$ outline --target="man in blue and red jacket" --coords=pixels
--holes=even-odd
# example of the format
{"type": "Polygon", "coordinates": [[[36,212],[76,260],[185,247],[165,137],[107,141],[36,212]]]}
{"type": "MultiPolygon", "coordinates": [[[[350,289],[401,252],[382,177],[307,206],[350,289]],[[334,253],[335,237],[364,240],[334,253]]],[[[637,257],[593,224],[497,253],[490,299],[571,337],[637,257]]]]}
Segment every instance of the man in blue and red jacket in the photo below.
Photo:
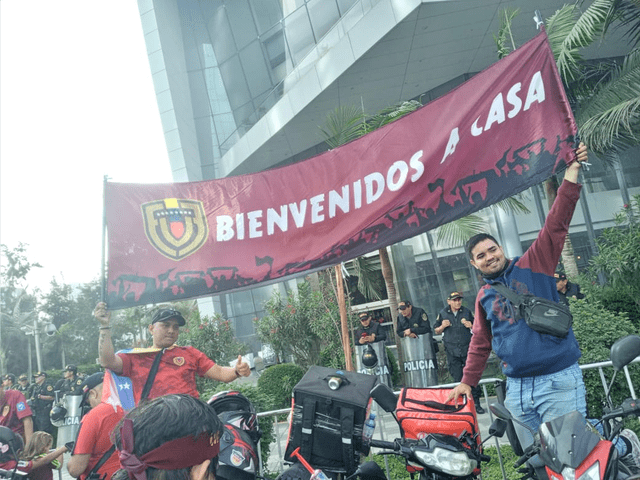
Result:
{"type": "MultiPolygon", "coordinates": [[[[576,158],[568,166],[556,199],[536,240],[522,257],[508,259],[496,239],[487,234],[479,234],[468,240],[466,248],[472,265],[479,270],[486,282],[479,291],[476,300],[473,333],[461,383],[451,392],[450,397],[455,400],[462,394],[471,395],[471,387],[478,384],[492,348],[502,361],[503,372],[507,377],[507,390],[505,405],[516,418],[536,430],[541,423],[576,410],[586,416],[585,388],[578,362],[581,353],[572,329],[564,339],[539,333],[531,329],[515,310],[512,304],[491,286],[499,282],[520,294],[528,294],[559,301],[554,274],[580,193],[581,187],[577,182],[582,162],[587,161],[587,149],[582,143],[576,152],[576,158]]],[[[516,429],[523,445],[531,444],[531,435],[524,429],[516,429]]]]}

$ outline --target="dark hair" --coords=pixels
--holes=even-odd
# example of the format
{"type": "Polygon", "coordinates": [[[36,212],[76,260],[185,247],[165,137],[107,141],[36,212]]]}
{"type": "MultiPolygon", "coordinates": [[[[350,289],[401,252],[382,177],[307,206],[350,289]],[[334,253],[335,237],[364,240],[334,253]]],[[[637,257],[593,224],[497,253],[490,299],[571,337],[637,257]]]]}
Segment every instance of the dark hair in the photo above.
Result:
{"type": "Polygon", "coordinates": [[[470,260],[473,260],[472,249],[479,243],[485,240],[491,240],[499,246],[500,244],[495,237],[487,233],[481,233],[473,236],[466,242],[465,246],[465,250],[470,260]]]}
{"type": "MultiPolygon", "coordinates": [[[[224,427],[213,409],[202,401],[186,394],[172,394],[153,399],[131,410],[125,417],[132,420],[133,424],[134,444],[133,453],[139,457],[169,441],[191,435],[195,438],[204,432],[214,434],[222,431],[224,427]]],[[[171,470],[160,470],[149,466],[146,472],[148,480],[188,480],[190,476],[190,468],[171,470]]],[[[122,422],[113,430],[114,444],[119,451],[122,447],[122,442],[120,430],[122,422]]],[[[128,474],[124,469],[115,473],[112,479],[128,479],[128,474]]],[[[213,472],[217,463],[217,459],[212,459],[211,466],[213,472]]]]}

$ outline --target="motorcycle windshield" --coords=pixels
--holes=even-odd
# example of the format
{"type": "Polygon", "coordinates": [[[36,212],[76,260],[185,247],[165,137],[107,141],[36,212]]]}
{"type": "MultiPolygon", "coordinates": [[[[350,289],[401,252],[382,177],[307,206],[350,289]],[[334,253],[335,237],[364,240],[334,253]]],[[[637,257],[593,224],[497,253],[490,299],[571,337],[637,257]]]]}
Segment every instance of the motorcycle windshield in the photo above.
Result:
{"type": "Polygon", "coordinates": [[[577,468],[595,447],[602,438],[579,412],[575,411],[541,425],[539,431],[541,448],[540,456],[544,463],[557,472],[561,472],[564,467],[577,468]]]}

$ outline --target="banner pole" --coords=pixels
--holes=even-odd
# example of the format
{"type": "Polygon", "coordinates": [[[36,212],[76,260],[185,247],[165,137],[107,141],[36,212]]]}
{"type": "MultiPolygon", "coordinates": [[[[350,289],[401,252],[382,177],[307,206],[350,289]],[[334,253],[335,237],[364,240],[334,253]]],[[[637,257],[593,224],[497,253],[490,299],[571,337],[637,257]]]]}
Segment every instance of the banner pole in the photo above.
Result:
{"type": "Polygon", "coordinates": [[[334,268],[336,280],[338,300],[341,322],[341,327],[343,347],[345,358],[345,367],[347,371],[354,371],[352,360],[352,355],[351,351],[350,338],[348,328],[346,305],[341,267],[341,264],[337,264],[334,268]]]}
{"type": "Polygon", "coordinates": [[[106,232],[107,228],[106,221],[106,191],[108,176],[104,174],[103,185],[103,205],[102,228],[102,236],[101,259],[101,295],[100,297],[102,302],[106,302],[106,270],[105,266],[106,260],[106,232]]]}

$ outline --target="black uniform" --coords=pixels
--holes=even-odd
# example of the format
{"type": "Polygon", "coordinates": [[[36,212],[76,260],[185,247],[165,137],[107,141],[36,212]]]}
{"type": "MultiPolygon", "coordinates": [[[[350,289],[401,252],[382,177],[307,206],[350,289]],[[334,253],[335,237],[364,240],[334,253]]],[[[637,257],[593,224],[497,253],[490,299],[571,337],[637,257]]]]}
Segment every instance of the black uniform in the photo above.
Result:
{"type": "Polygon", "coordinates": [[[404,337],[404,330],[410,329],[411,333],[415,333],[416,335],[420,335],[428,333],[431,333],[431,328],[427,314],[422,308],[412,306],[412,317],[406,318],[401,314],[398,315],[397,324],[397,332],[400,337],[404,337]]]}
{"type": "Polygon", "coordinates": [[[20,384],[17,385],[16,390],[20,391],[25,397],[27,399],[31,398],[31,393],[32,385],[28,382],[24,387],[20,384]]]}
{"type": "Polygon", "coordinates": [[[55,389],[60,391],[61,396],[66,394],[73,395],[78,395],[82,394],[82,387],[83,380],[75,376],[74,377],[67,379],[62,380],[57,383],[55,389]]]}
{"type": "MultiPolygon", "coordinates": [[[[472,336],[471,330],[463,325],[462,321],[466,320],[473,323],[474,319],[473,313],[466,307],[461,307],[458,311],[454,313],[449,305],[440,311],[434,325],[434,329],[439,328],[445,319],[450,321],[450,326],[444,329],[442,333],[445,350],[447,357],[448,368],[454,382],[460,382],[463,375],[463,369],[465,365],[470,341],[472,336]]],[[[472,395],[476,404],[478,406],[481,393],[480,386],[472,387],[472,395]]]]}
{"type": "Polygon", "coordinates": [[[360,337],[371,335],[372,333],[375,334],[375,340],[368,343],[373,343],[386,340],[386,334],[382,328],[381,329],[380,323],[374,320],[371,320],[368,327],[360,326],[355,332],[354,336],[356,345],[361,345],[359,341],[360,337]]]}
{"type": "Polygon", "coordinates": [[[566,288],[566,293],[558,292],[559,298],[559,302],[568,306],[569,304],[569,298],[577,297],[577,299],[581,299],[585,298],[585,294],[581,293],[579,285],[567,281],[566,288]]]}
{"type": "Polygon", "coordinates": [[[50,421],[50,413],[53,402],[53,400],[46,400],[39,397],[44,396],[49,396],[54,397],[54,388],[45,380],[41,385],[35,384],[32,391],[32,409],[35,415],[34,424],[34,431],[44,431],[53,434],[54,432],[53,426],[50,421]]]}

